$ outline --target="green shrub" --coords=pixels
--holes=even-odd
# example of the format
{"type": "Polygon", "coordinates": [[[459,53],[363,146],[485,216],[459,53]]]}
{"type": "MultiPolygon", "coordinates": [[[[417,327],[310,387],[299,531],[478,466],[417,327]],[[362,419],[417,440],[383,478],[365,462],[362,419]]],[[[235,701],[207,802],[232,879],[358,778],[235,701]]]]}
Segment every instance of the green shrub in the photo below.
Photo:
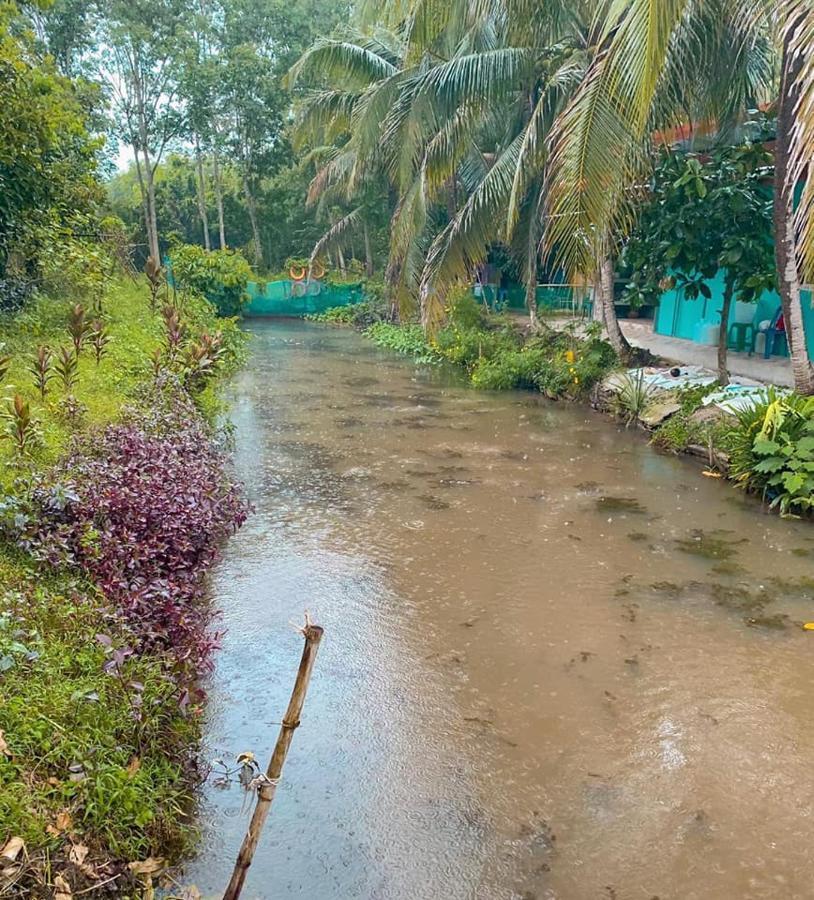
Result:
{"type": "Polygon", "coordinates": [[[318,313],[309,314],[305,316],[305,320],[326,324],[353,324],[356,316],[363,303],[357,303],[330,307],[318,313]]]}
{"type": "Polygon", "coordinates": [[[619,389],[612,399],[612,408],[615,415],[625,420],[626,427],[639,422],[656,394],[656,389],[654,385],[646,381],[643,368],[634,373],[628,373],[622,376],[619,389]]]}
{"type": "Polygon", "coordinates": [[[781,397],[769,388],[764,400],[738,414],[738,425],[727,434],[726,441],[730,455],[730,473],[736,482],[745,489],[760,494],[784,515],[809,512],[814,506],[814,399],[793,394],[781,397]]]}
{"type": "Polygon", "coordinates": [[[471,373],[472,384],[479,389],[502,390],[516,388],[534,389],[538,386],[539,373],[545,368],[547,362],[544,351],[537,349],[523,349],[502,352],[492,359],[484,357],[477,361],[471,373]]]}
{"type": "Polygon", "coordinates": [[[514,331],[507,328],[496,329],[460,328],[453,325],[439,331],[434,340],[434,345],[439,353],[454,364],[462,366],[469,371],[482,359],[493,359],[503,353],[517,351],[520,346],[520,336],[514,331]]]}
{"type": "Polygon", "coordinates": [[[435,363],[439,361],[439,357],[435,350],[428,342],[421,325],[398,325],[386,322],[377,322],[368,327],[364,333],[368,337],[379,346],[401,353],[414,356],[417,362],[428,363],[435,363]]]}
{"type": "Polygon", "coordinates": [[[710,439],[715,447],[720,445],[724,434],[729,428],[722,420],[698,421],[693,418],[694,413],[701,408],[703,399],[709,394],[719,390],[717,382],[710,385],[683,388],[675,393],[675,400],[682,406],[679,410],[659,425],[653,434],[652,443],[660,448],[676,452],[683,452],[691,445],[709,446],[710,439]]]}
{"type": "Polygon", "coordinates": [[[247,286],[252,276],[251,267],[239,251],[229,250],[205,251],[201,246],[180,244],[171,250],[172,274],[176,287],[181,290],[197,292],[213,303],[220,316],[237,316],[248,301],[247,286]]]}
{"type": "Polygon", "coordinates": [[[571,329],[560,331],[548,331],[528,341],[527,348],[541,348],[545,354],[545,363],[538,372],[537,387],[550,398],[575,398],[589,394],[592,388],[617,365],[618,360],[611,346],[601,338],[598,330],[589,326],[585,337],[577,337],[571,329]]]}
{"type": "Polygon", "coordinates": [[[455,289],[450,294],[447,306],[447,314],[449,325],[455,328],[466,330],[477,329],[484,329],[487,325],[487,315],[482,305],[478,303],[469,287],[455,289]]]}

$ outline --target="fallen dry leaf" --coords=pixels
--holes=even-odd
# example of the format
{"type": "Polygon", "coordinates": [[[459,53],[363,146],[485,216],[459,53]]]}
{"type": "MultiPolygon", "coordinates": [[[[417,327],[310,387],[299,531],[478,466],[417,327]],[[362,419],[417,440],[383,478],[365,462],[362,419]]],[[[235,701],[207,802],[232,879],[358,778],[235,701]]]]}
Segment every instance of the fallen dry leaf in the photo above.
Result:
{"type": "Polygon", "coordinates": [[[72,893],[70,885],[66,879],[63,876],[57,875],[54,881],[54,900],[72,900],[72,893]]]}
{"type": "Polygon", "coordinates": [[[57,815],[55,821],[55,826],[58,831],[66,831],[72,826],[72,818],[68,810],[62,810],[57,815]]]}
{"type": "Polygon", "coordinates": [[[134,861],[129,863],[128,867],[133,874],[139,876],[152,875],[157,873],[165,867],[165,862],[163,858],[157,857],[150,857],[142,861],[134,861]]]}
{"type": "Polygon", "coordinates": [[[198,888],[194,884],[181,889],[177,894],[178,900],[201,900],[202,896],[198,888]]]}
{"type": "Polygon", "coordinates": [[[6,742],[3,730],[0,730],[0,753],[10,758],[11,757],[11,753],[6,742]]]}
{"type": "Polygon", "coordinates": [[[82,866],[84,863],[89,851],[88,847],[82,844],[75,844],[71,846],[69,854],[69,861],[78,866],[82,866]]]}
{"type": "Polygon", "coordinates": [[[46,832],[50,835],[55,837],[59,837],[62,833],[61,831],[52,824],[49,823],[46,827],[46,832]]]}
{"type": "Polygon", "coordinates": [[[23,838],[15,836],[8,840],[0,852],[0,862],[6,863],[15,861],[25,846],[23,838]]]}

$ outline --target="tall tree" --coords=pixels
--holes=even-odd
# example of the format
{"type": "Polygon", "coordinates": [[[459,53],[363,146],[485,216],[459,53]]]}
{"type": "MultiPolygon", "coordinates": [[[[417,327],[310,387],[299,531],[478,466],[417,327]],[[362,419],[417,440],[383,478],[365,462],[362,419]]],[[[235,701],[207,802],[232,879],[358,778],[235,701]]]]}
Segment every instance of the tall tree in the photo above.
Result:
{"type": "Polygon", "coordinates": [[[160,260],[160,246],[155,194],[155,172],[170,142],[181,133],[183,121],[179,105],[178,86],[181,59],[189,40],[185,25],[190,14],[186,0],[104,0],[101,16],[102,39],[100,71],[107,84],[121,130],[132,147],[141,190],[149,254],[160,260]]]}

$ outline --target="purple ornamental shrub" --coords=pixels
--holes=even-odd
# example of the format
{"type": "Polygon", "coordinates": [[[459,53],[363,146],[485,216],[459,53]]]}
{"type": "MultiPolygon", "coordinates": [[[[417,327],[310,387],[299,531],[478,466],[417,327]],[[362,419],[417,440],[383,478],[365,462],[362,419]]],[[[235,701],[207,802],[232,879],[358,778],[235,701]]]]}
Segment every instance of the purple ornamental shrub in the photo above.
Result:
{"type": "Polygon", "coordinates": [[[44,559],[72,561],[91,575],[132,630],[139,648],[167,649],[186,672],[195,674],[205,668],[218,637],[207,630],[213,616],[205,595],[205,576],[217,559],[220,544],[244,522],[249,508],[226,473],[224,455],[218,450],[194,406],[178,385],[164,385],[153,391],[146,411],[131,411],[122,422],[78,443],[68,458],[51,472],[47,484],[38,485],[31,494],[38,531],[29,543],[44,559]],[[55,485],[61,502],[54,504],[55,485]]]}

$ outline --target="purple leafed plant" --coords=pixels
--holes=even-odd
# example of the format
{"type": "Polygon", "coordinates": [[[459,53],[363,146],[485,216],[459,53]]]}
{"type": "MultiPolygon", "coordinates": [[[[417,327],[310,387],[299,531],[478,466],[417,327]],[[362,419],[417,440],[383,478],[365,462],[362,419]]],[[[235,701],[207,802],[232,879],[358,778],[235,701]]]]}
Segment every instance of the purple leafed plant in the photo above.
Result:
{"type": "Polygon", "coordinates": [[[44,559],[72,561],[91,574],[132,630],[136,648],[166,649],[189,675],[205,669],[218,637],[209,631],[212,614],[205,595],[205,576],[217,559],[220,545],[246,518],[248,508],[236,486],[227,477],[224,455],[216,448],[197,412],[180,387],[164,385],[154,391],[147,413],[131,413],[122,424],[113,425],[77,445],[71,455],[50,474],[48,481],[35,487],[30,494],[33,514],[29,520],[42,523],[27,543],[44,559]],[[59,484],[64,503],[53,503],[54,486],[59,484]]]}

